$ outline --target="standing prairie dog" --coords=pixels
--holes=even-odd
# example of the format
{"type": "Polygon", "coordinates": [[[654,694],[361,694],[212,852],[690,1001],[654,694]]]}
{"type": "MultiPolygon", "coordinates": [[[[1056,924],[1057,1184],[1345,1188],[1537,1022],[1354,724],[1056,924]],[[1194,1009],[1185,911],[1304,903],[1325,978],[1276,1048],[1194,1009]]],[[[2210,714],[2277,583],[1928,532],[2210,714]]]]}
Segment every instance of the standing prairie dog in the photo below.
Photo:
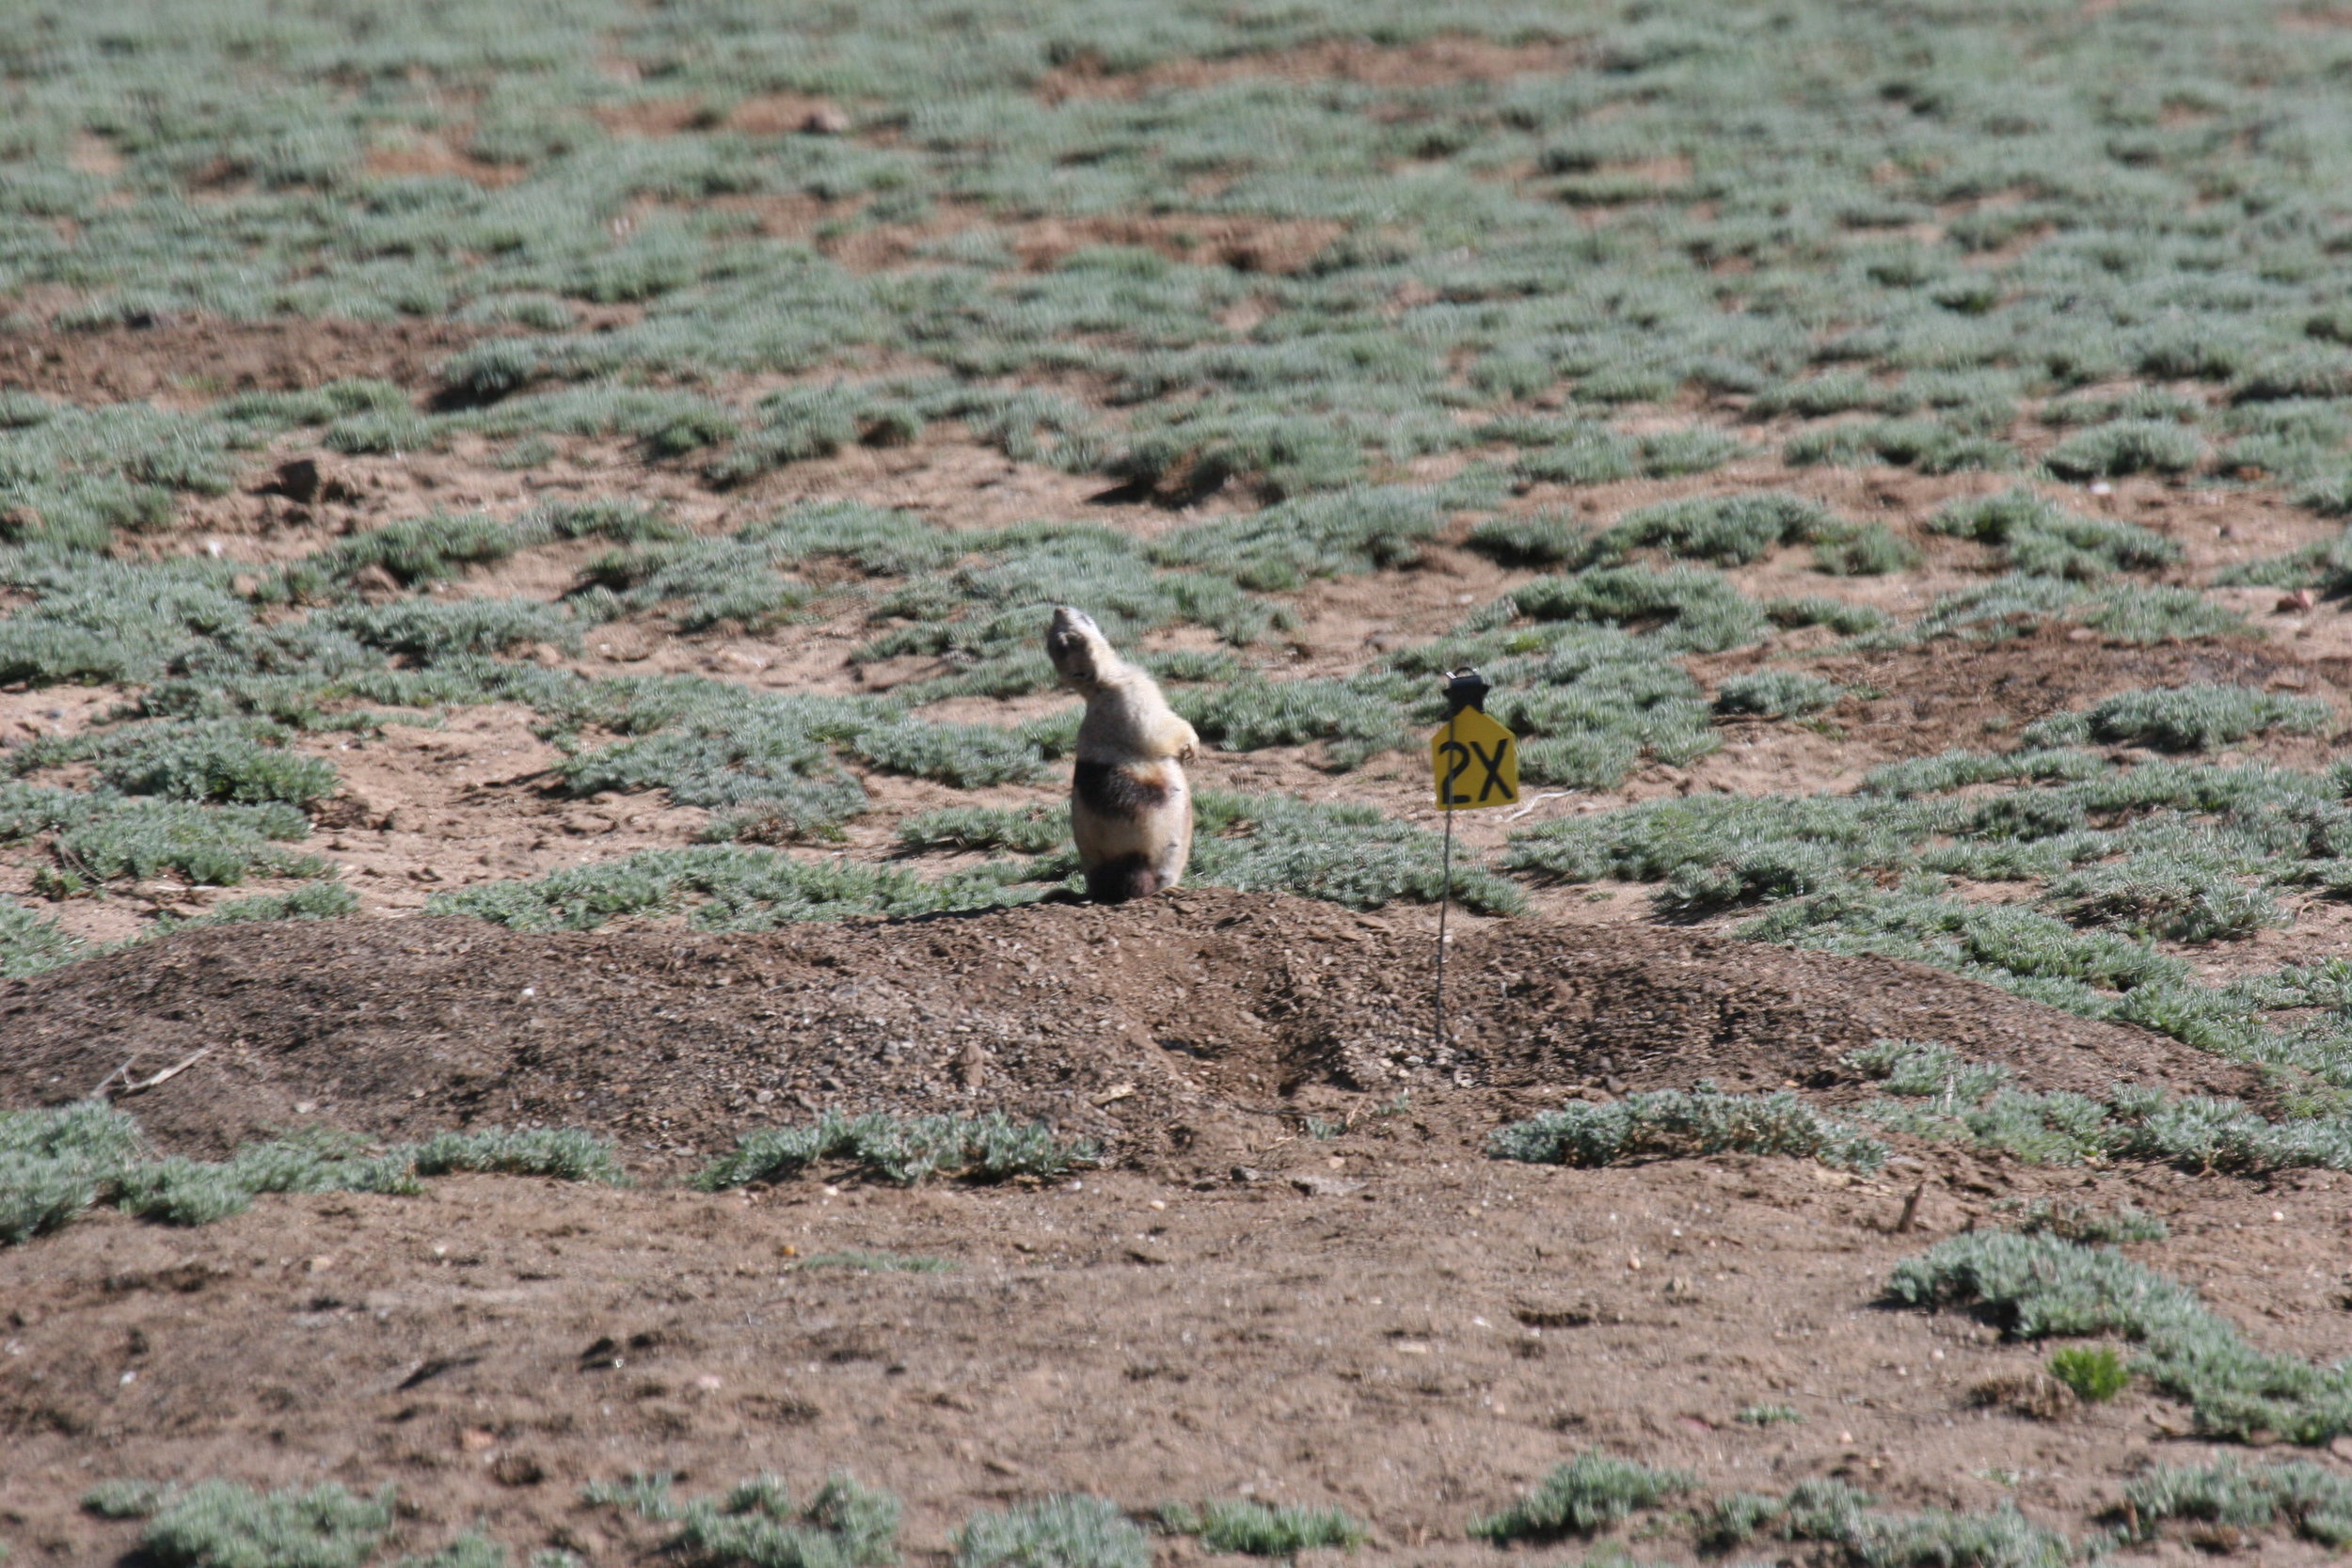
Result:
{"type": "Polygon", "coordinates": [[[1171,710],[1150,674],[1119,657],[1089,615],[1068,606],[1057,609],[1046,640],[1046,649],[1062,683],[1087,698],[1087,709],[1078,733],[1072,800],[1072,826],[1092,901],[1116,904],[1178,885],[1186,867],[1193,830],[1191,800],[1182,764],[1195,758],[1199,740],[1193,728],[1171,710]]]}

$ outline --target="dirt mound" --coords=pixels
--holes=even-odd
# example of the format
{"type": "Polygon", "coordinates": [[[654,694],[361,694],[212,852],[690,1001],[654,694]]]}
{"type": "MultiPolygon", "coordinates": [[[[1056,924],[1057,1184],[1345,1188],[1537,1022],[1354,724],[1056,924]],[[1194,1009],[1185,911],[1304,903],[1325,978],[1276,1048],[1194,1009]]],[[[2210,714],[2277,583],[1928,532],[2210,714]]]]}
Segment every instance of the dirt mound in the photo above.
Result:
{"type": "Polygon", "coordinates": [[[958,917],[813,927],[763,935],[528,934],[460,919],[219,927],[129,949],[0,991],[0,1104],[55,1102],[87,1093],[130,1060],[136,1075],[208,1054],[135,1102],[143,1121],[169,1148],[208,1154],[309,1116],[377,1135],[408,1136],[453,1124],[539,1122],[587,1127],[620,1137],[632,1160],[658,1164],[725,1146],[743,1128],[828,1106],[928,1112],[1001,1105],[1099,1138],[1146,1164],[1212,1159],[1250,1118],[1342,1112],[1366,1095],[1455,1106],[1466,1132],[1534,1091],[1597,1081],[1615,1088],[1683,1087],[1704,1075],[1731,1087],[1854,1086],[1836,1058],[1880,1037],[1931,1038],[2014,1066],[2029,1086],[2092,1090],[2133,1077],[2215,1092],[2244,1092],[2244,1074],[2156,1036],[2084,1021],[1931,969],[1644,928],[1595,932],[1532,921],[1495,927],[1460,943],[1453,967],[1454,1048],[1431,1048],[1428,936],[1399,924],[1295,898],[1190,888],[1138,906],[1040,906],[958,917]]]}

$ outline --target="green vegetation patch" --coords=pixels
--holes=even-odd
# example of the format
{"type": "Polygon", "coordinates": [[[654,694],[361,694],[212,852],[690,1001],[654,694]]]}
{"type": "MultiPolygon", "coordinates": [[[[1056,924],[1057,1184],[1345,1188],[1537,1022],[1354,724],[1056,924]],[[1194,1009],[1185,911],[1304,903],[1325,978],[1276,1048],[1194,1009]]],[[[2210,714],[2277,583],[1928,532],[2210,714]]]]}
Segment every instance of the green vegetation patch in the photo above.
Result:
{"type": "Polygon", "coordinates": [[[1588,1534],[1690,1491],[1696,1481],[1692,1472],[1653,1468],[1596,1450],[1587,1450],[1554,1469],[1534,1488],[1507,1509],[1474,1521],[1469,1528],[1470,1534],[1501,1544],[1521,1540],[1548,1540],[1569,1534],[1588,1534]]]}
{"type": "Polygon", "coordinates": [[[1196,1536],[1208,1551],[1291,1559],[1305,1550],[1324,1548],[1354,1549],[1370,1537],[1368,1528],[1342,1510],[1269,1505],[1248,1499],[1211,1500],[1198,1505],[1170,1503],[1155,1511],[1160,1528],[1167,1533],[1196,1536]]]}
{"type": "Polygon", "coordinates": [[[150,1159],[135,1119],[91,1100],[56,1109],[0,1113],[0,1243],[16,1243],[61,1227],[101,1201],[158,1224],[204,1225],[244,1212],[259,1194],[344,1192],[414,1194],[421,1179],[474,1170],[618,1184],[626,1180],[611,1145],[580,1130],[492,1128],[440,1133],[423,1143],[373,1149],[363,1139],[320,1131],[241,1148],[225,1163],[205,1163],[179,1157],[150,1159]]]}
{"type": "Polygon", "coordinates": [[[1935,1510],[1915,1515],[1875,1513],[1872,1497],[1835,1478],[1803,1481],[1782,1497],[1740,1492],[1714,1501],[1700,1524],[1700,1544],[1709,1551],[1729,1551],[1762,1539],[1829,1544],[1841,1548],[1845,1560],[1861,1568],[2062,1568],[2077,1557],[2076,1545],[2065,1536],[2034,1524],[2008,1504],[1989,1513],[1972,1514],[1935,1510]]]}
{"type": "Polygon", "coordinates": [[[4,895],[0,895],[0,979],[23,978],[73,961],[90,953],[89,945],[72,936],[57,922],[4,895]]]}
{"type": "Polygon", "coordinates": [[[711,845],[675,849],[651,849],[612,861],[557,870],[536,879],[479,884],[430,900],[428,913],[468,915],[524,930],[593,930],[620,919],[686,914],[692,927],[708,930],[765,930],[797,922],[866,915],[898,916],[990,908],[1034,899],[1041,891],[1011,886],[1025,868],[999,864],[930,880],[907,871],[839,860],[805,861],[774,849],[736,845],[711,845]]]}
{"type": "Polygon", "coordinates": [[[814,1125],[764,1129],[741,1135],[735,1152],[706,1167],[693,1180],[700,1190],[714,1191],[790,1179],[821,1163],[839,1163],[858,1173],[910,1186],[934,1177],[988,1183],[1025,1177],[1055,1180],[1097,1162],[1100,1154],[1089,1142],[1061,1138],[1041,1122],[1022,1123],[995,1111],[977,1117],[946,1116],[909,1117],[879,1113],[854,1117],[829,1111],[814,1125]]]}
{"type": "Polygon", "coordinates": [[[2157,1539],[2166,1520],[2187,1520],[2250,1530],[2268,1529],[2284,1523],[2298,1536],[2338,1549],[2352,1545],[2352,1481],[2334,1471],[2304,1462],[2249,1467],[2226,1460],[2209,1466],[2161,1466],[2125,1483],[2123,1508],[2118,1511],[2129,1539],[2145,1542],[2157,1539]]]}
{"type": "MultiPolygon", "coordinates": [[[[1369,910],[1393,901],[1436,902],[1446,884],[1440,835],[1385,816],[1373,807],[1307,802],[1279,796],[1249,797],[1210,791],[1196,797],[1197,832],[1190,878],[1195,881],[1252,891],[1285,891],[1369,910]]],[[[1518,886],[1471,863],[1467,854],[1456,854],[1453,869],[1452,895],[1462,906],[1488,913],[1518,913],[1527,906],[1518,886]]]]}
{"type": "Polygon", "coordinates": [[[2115,1244],[2163,1241],[2169,1237],[2169,1227],[2164,1220],[2127,1204],[2108,1212],[2061,1200],[2041,1198],[2020,1205],[2012,1201],[1995,1207],[2005,1212],[2012,1228],[2024,1234],[2045,1234],[2080,1244],[2115,1244]]]}
{"type": "Polygon", "coordinates": [[[842,1271],[872,1274],[894,1273],[934,1274],[951,1272],[958,1266],[950,1260],[934,1257],[887,1253],[863,1249],[814,1254],[794,1260],[788,1267],[796,1272],[842,1271]]]}
{"type": "Polygon", "coordinates": [[[893,1494],[864,1486],[847,1476],[833,1476],[804,1506],[796,1506],[784,1481],[766,1473],[739,1483],[722,1497],[686,1499],[675,1496],[673,1476],[637,1474],[618,1483],[595,1483],[583,1489],[581,1500],[591,1506],[623,1508],[647,1519],[677,1526],[666,1547],[685,1560],[712,1568],[881,1568],[898,1560],[901,1505],[893,1494]]]}
{"type": "Polygon", "coordinates": [[[2180,546],[2166,537],[2134,524],[2075,513],[2020,486],[1991,497],[1950,502],[1929,521],[1931,530],[1996,546],[2009,568],[2025,576],[2088,580],[2169,565],[2180,558],[2180,546]]]}
{"type": "MultiPolygon", "coordinates": [[[[2031,1092],[2010,1088],[2008,1069],[1963,1061],[1940,1044],[1890,1041],[1849,1056],[1849,1063],[1883,1081],[1896,1098],[1863,1107],[1857,1114],[1891,1131],[2004,1151],[2030,1163],[2069,1164],[2135,1159],[2158,1161],[2198,1172],[2227,1171],[2250,1174],[2303,1167],[2352,1169],[2352,1115],[2321,1115],[2273,1122],[2232,1100],[2205,1097],[2169,1098],[2161,1087],[2115,1085],[2105,1100],[2063,1091],[2031,1092]]],[[[2146,1223],[2121,1216],[2103,1225],[2093,1217],[2053,1214],[2026,1215],[2026,1234],[2131,1239],[2146,1223]]]]}
{"type": "Polygon", "coordinates": [[[2045,1366],[2050,1375],[2088,1402],[2103,1402],[2112,1399],[2128,1386],[2131,1374],[2125,1363],[2113,1348],[2106,1346],[2066,1346],[2053,1353],[2045,1366]]]}
{"type": "Polygon", "coordinates": [[[2146,689],[2118,693],[2085,709],[2041,721],[2021,734],[2021,744],[2030,747],[2075,746],[2090,741],[2139,744],[2169,752],[2203,752],[2274,731],[2300,735],[2321,733],[2333,715],[2323,701],[2267,692],[2242,686],[2195,685],[2176,688],[2146,689]]]}
{"type": "Polygon", "coordinates": [[[1888,1154],[1885,1145],[1820,1115],[1790,1091],[1763,1096],[1730,1095],[1705,1082],[1691,1091],[1655,1091],[1623,1096],[1603,1106],[1579,1101],[1499,1129],[1489,1137],[1488,1151],[1494,1157],[1534,1163],[1597,1166],[1647,1158],[1683,1158],[1731,1152],[1787,1155],[1865,1171],[1878,1169],[1888,1154]]]}
{"type": "Polygon", "coordinates": [[[1576,564],[1617,563],[1638,549],[1653,549],[1668,557],[1723,566],[1749,565],[1778,546],[1851,536],[1856,528],[1820,503],[1782,492],[1763,491],[1687,499],[1635,510],[1591,538],[1587,551],[1576,564]]]}
{"type": "Polygon", "coordinates": [[[391,1531],[395,1520],[394,1491],[389,1486],[372,1497],[355,1496],[339,1484],[327,1483],[308,1491],[293,1488],[264,1493],[232,1482],[214,1479],[183,1489],[134,1482],[109,1482],[84,1497],[85,1506],[105,1517],[147,1517],[139,1544],[145,1557],[171,1568],[362,1568],[391,1531]]]}
{"type": "Polygon", "coordinates": [[[2204,1307],[2194,1291],[2106,1248],[2086,1248],[2053,1236],[1979,1231],[1956,1237],[1897,1267],[1887,1285],[1892,1300],[1915,1307],[1967,1307],[2020,1339],[2115,1334],[2141,1345],[2132,1368],[2162,1391],[2191,1402],[2199,1431],[2211,1436],[2246,1442],[2270,1436],[2304,1444],[2322,1444],[2352,1429],[2352,1364],[2322,1366],[2258,1352],[2230,1323],[2204,1307]]]}
{"type": "Polygon", "coordinates": [[[1109,1501],[1091,1496],[1068,1494],[1002,1511],[982,1511],[972,1515],[953,1540],[956,1568],[1147,1568],[1152,1556],[1146,1533],[1109,1501]]]}
{"type": "Polygon", "coordinates": [[[1829,680],[1799,671],[1772,670],[1730,676],[1720,682],[1712,706],[1719,715],[1755,715],[1767,718],[1798,717],[1816,713],[1835,705],[1844,694],[1843,689],[1829,680]]]}

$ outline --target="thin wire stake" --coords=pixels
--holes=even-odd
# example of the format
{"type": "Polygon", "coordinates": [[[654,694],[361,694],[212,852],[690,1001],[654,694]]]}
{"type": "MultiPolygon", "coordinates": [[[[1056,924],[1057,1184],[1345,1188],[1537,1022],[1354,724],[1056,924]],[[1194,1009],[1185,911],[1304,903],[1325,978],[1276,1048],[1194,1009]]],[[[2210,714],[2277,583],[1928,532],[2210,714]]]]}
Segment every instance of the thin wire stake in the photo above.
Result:
{"type": "MultiPolygon", "coordinates": [[[[1451,854],[1454,811],[1443,811],[1444,822],[1443,873],[1436,967],[1436,1037],[1438,1046],[1441,1048],[1448,1046],[1444,996],[1444,974],[1446,949],[1446,927],[1451,888],[1451,854]]],[[[1453,725],[1449,720],[1449,736],[1453,725]]]]}
{"type": "MultiPolygon", "coordinates": [[[[1451,858],[1456,799],[1453,793],[1452,779],[1461,771],[1458,766],[1450,773],[1440,766],[1434,768],[1437,796],[1444,821],[1443,864],[1435,986],[1436,1046],[1450,1048],[1444,1003],[1444,974],[1447,922],[1451,896],[1451,858]]],[[[1456,726],[1464,707],[1482,708],[1490,687],[1472,667],[1449,672],[1444,693],[1448,710],[1439,757],[1452,751],[1458,751],[1456,726]]]]}

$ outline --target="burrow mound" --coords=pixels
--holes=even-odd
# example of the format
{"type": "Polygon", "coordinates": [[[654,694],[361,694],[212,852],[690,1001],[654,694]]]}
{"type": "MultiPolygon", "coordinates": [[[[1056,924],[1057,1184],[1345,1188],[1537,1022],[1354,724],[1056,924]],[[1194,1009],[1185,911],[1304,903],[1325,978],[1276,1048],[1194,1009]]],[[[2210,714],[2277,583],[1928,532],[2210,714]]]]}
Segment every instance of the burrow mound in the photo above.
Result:
{"type": "Polygon", "coordinates": [[[1289,896],[1190,889],[1119,909],[1057,904],[898,922],[850,922],[754,935],[521,933],[460,918],[231,926],[187,933],[0,988],[0,1104],[51,1104],[205,1055],[129,1104],[163,1147],[205,1156],[307,1119],[400,1139],[459,1124],[580,1125],[619,1138],[632,1162],[660,1167],[726,1147],[740,1131],[830,1107],[930,1112],[1001,1107],[1102,1139],[1129,1159],[1181,1166],[1277,1131],[1284,1113],[1333,1114],[1412,1089],[1416,1113],[1480,1132],[1534,1088],[1600,1080],[1622,1088],[1685,1087],[1703,1076],[1745,1090],[1800,1082],[1836,1097],[1862,1091],[1839,1055],[1881,1037],[1940,1039],[1967,1055],[2009,1063],[2027,1086],[2095,1091],[2124,1079],[2196,1092],[2248,1093],[2247,1074],[2164,1037],[2080,1019],[1932,969],[1635,927],[1598,930],[1534,920],[1494,925],[1459,942],[1449,963],[1454,1049],[1434,1048],[1428,1002],[1432,945],[1426,928],[1289,896]]]}

